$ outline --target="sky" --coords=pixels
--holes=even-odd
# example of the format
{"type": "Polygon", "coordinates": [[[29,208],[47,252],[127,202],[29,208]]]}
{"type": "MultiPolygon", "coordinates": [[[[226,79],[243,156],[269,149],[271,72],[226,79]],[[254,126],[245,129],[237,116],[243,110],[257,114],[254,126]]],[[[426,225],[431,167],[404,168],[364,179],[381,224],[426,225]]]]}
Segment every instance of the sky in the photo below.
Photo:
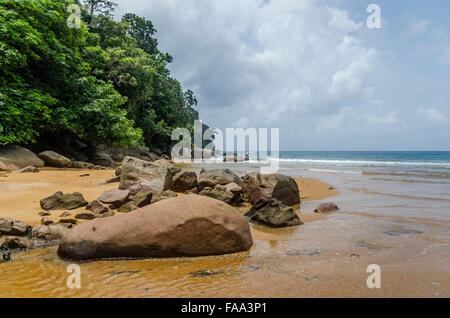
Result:
{"type": "Polygon", "coordinates": [[[390,0],[357,1],[351,0],[117,0],[119,5],[115,13],[118,20],[125,13],[132,12],[151,20],[156,28],[160,51],[171,53],[175,61],[168,66],[173,76],[182,82],[183,88],[193,90],[198,98],[197,108],[204,123],[224,130],[228,128],[279,128],[280,150],[450,150],[450,1],[390,0]],[[366,21],[373,12],[366,11],[369,4],[377,4],[381,10],[381,28],[369,28],[366,21]]]}

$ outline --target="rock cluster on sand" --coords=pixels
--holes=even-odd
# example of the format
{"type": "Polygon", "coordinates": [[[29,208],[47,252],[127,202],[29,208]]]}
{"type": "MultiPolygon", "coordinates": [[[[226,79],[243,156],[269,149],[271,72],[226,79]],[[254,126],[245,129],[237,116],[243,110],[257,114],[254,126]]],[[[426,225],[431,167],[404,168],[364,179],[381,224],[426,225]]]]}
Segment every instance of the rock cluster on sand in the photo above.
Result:
{"type": "Polygon", "coordinates": [[[89,203],[83,199],[82,193],[75,192],[71,194],[64,194],[59,191],[53,195],[43,199],[39,201],[42,209],[47,210],[70,210],[85,206],[89,203]]]}
{"type": "Polygon", "coordinates": [[[322,213],[331,212],[339,210],[338,206],[336,204],[332,203],[322,203],[313,211],[316,213],[322,213]]]}
{"type": "Polygon", "coordinates": [[[19,221],[10,219],[11,218],[0,218],[0,234],[18,236],[26,235],[29,230],[32,229],[30,225],[24,222],[19,221]]]}
{"type": "Polygon", "coordinates": [[[280,174],[264,174],[253,172],[244,176],[241,186],[244,193],[248,198],[249,202],[254,204],[263,198],[269,199],[273,198],[277,199],[290,206],[300,204],[300,195],[298,185],[292,177],[280,174]]]}
{"type": "Polygon", "coordinates": [[[260,199],[251,209],[250,211],[245,214],[245,216],[249,217],[250,221],[264,226],[277,228],[281,227],[294,226],[303,224],[292,208],[286,205],[282,202],[276,199],[260,199]]]}
{"type": "Polygon", "coordinates": [[[216,185],[225,185],[231,183],[235,183],[239,185],[241,184],[241,178],[236,174],[229,169],[215,169],[213,170],[209,170],[200,172],[198,179],[198,187],[200,191],[207,187],[214,189],[216,185]]]}
{"type": "Polygon", "coordinates": [[[98,219],[78,225],[64,236],[58,248],[58,256],[73,260],[85,260],[118,257],[170,257],[215,255],[239,252],[248,250],[252,245],[252,240],[249,226],[245,218],[238,212],[228,205],[220,201],[196,195],[190,195],[165,200],[131,212],[125,215],[116,216],[112,218],[98,219]]]}

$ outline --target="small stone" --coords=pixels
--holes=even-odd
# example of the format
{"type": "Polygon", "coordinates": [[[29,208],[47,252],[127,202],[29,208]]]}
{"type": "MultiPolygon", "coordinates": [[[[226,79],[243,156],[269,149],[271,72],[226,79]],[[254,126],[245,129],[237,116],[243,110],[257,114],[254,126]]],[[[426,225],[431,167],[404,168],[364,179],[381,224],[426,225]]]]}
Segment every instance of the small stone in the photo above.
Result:
{"type": "Polygon", "coordinates": [[[44,225],[49,225],[54,223],[54,221],[49,218],[45,217],[44,216],[41,220],[41,224],[44,225]]]}
{"type": "Polygon", "coordinates": [[[332,203],[322,203],[313,211],[316,213],[322,213],[331,212],[339,210],[338,206],[336,204],[332,203]]]}
{"type": "Polygon", "coordinates": [[[152,191],[148,190],[145,190],[141,191],[134,196],[132,200],[134,205],[137,207],[143,207],[150,204],[152,199],[153,193],[152,191]]]}
{"type": "Polygon", "coordinates": [[[122,205],[128,201],[129,195],[130,194],[128,190],[111,189],[102,193],[98,199],[101,202],[106,204],[110,204],[114,205],[115,208],[119,208],[122,205]]]}
{"type": "Polygon", "coordinates": [[[71,213],[67,212],[62,212],[64,213],[61,213],[59,217],[62,217],[60,218],[71,216],[71,213]]]}
{"type": "Polygon", "coordinates": [[[49,216],[52,214],[48,211],[44,211],[46,212],[39,212],[38,214],[41,216],[49,216]]]}
{"type": "Polygon", "coordinates": [[[17,170],[17,173],[36,173],[40,172],[40,169],[36,167],[32,166],[27,166],[27,167],[17,170]]]}
{"type": "Polygon", "coordinates": [[[78,223],[79,222],[75,219],[60,219],[59,222],[61,224],[70,224],[74,225],[78,223]]]}
{"type": "Polygon", "coordinates": [[[76,219],[80,219],[89,220],[94,219],[98,217],[98,215],[94,213],[89,211],[85,211],[77,214],[75,216],[76,219]]]}
{"type": "Polygon", "coordinates": [[[128,202],[126,203],[120,207],[117,211],[123,213],[127,213],[137,209],[138,207],[133,204],[133,202],[128,202]]]}

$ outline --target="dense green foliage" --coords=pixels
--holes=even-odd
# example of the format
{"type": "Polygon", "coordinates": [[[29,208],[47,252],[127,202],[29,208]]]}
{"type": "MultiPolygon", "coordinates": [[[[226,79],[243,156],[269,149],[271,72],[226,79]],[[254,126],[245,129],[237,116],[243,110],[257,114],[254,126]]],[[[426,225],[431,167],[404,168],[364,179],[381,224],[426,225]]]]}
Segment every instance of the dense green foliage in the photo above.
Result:
{"type": "Polygon", "coordinates": [[[80,28],[68,28],[67,21],[70,14],[67,10],[69,4],[80,4],[74,0],[0,0],[0,144],[36,142],[43,135],[59,136],[72,135],[93,144],[103,143],[127,146],[140,146],[145,145],[160,146],[169,143],[171,131],[177,127],[191,127],[198,114],[193,108],[198,102],[191,91],[184,91],[178,81],[171,77],[167,65],[173,60],[170,55],[159,51],[154,36],[156,32],[151,22],[132,14],[126,14],[120,22],[113,21],[107,9],[114,7],[111,1],[91,0],[82,9],[82,22],[80,28]],[[102,14],[90,15],[97,10],[97,4],[103,10],[102,14]]]}

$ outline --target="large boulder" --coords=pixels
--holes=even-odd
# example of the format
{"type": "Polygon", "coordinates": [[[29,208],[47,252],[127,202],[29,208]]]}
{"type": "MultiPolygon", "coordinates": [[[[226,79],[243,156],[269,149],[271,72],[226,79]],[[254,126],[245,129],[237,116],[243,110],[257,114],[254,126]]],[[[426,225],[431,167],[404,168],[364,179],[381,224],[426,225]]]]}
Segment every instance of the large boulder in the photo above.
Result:
{"type": "Polygon", "coordinates": [[[24,168],[28,166],[40,167],[44,167],[44,161],[40,159],[31,151],[25,148],[17,146],[12,145],[8,145],[0,148],[0,170],[16,170],[24,168]]]}
{"type": "Polygon", "coordinates": [[[300,204],[300,192],[297,184],[292,177],[280,174],[262,174],[253,172],[244,176],[241,186],[243,191],[253,205],[254,204],[263,198],[268,199],[275,198],[290,206],[300,204]]]}
{"type": "Polygon", "coordinates": [[[201,171],[201,172],[198,178],[198,186],[201,192],[205,187],[209,187],[213,189],[217,184],[224,185],[231,183],[235,183],[239,185],[242,183],[240,177],[229,169],[215,169],[213,170],[201,171]]]}
{"type": "Polygon", "coordinates": [[[184,192],[192,189],[197,187],[197,176],[195,172],[193,171],[181,171],[174,176],[172,186],[172,190],[176,192],[184,193],[184,192]]]}
{"type": "Polygon", "coordinates": [[[83,197],[81,193],[75,192],[71,194],[67,193],[66,195],[59,191],[53,195],[43,199],[39,201],[42,209],[47,210],[71,210],[88,205],[88,203],[83,197]]]}
{"type": "Polygon", "coordinates": [[[157,165],[150,162],[131,157],[125,157],[122,163],[120,184],[118,188],[123,190],[131,188],[134,185],[140,185],[136,189],[130,190],[130,194],[135,194],[143,190],[151,190],[156,195],[162,194],[162,192],[171,188],[172,176],[168,168],[157,165]]]}
{"type": "Polygon", "coordinates": [[[282,202],[276,199],[262,199],[256,203],[245,215],[250,219],[250,221],[264,226],[276,228],[283,227],[300,225],[303,224],[292,208],[286,205],[282,202]]]}
{"type": "Polygon", "coordinates": [[[74,260],[86,260],[125,257],[129,258],[152,257],[175,257],[216,255],[247,251],[252,245],[252,239],[249,226],[245,218],[236,210],[220,201],[196,195],[188,195],[165,200],[113,218],[97,219],[78,225],[67,233],[59,244],[58,255],[63,258],[74,260]]]}
{"type": "Polygon", "coordinates": [[[94,163],[92,164],[97,165],[105,167],[110,167],[115,168],[115,163],[111,156],[109,155],[104,151],[100,149],[95,149],[90,155],[89,162],[94,163]]]}
{"type": "Polygon", "coordinates": [[[51,151],[47,150],[42,152],[37,156],[44,161],[46,166],[54,167],[67,168],[72,166],[72,161],[66,157],[63,156],[53,151],[51,151]]]}

